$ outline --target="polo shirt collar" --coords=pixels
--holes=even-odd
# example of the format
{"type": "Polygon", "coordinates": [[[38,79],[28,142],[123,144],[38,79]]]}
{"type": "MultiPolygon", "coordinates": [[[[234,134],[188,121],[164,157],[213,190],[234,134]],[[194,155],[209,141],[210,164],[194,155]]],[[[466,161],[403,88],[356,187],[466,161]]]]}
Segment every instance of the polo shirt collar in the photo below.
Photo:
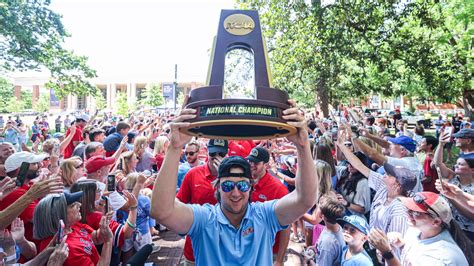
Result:
{"type": "Polygon", "coordinates": [[[254,186],[255,191],[256,190],[258,189],[265,188],[269,183],[271,179],[269,178],[273,178],[269,173],[267,170],[265,174],[254,186]]]}
{"type": "Polygon", "coordinates": [[[216,177],[212,175],[209,167],[208,163],[206,163],[204,168],[204,172],[205,176],[208,180],[212,181],[216,179],[216,177]]]}
{"type": "MultiPolygon", "coordinates": [[[[217,204],[216,203],[215,208],[217,208],[217,220],[220,224],[232,226],[233,228],[233,226],[224,214],[221,208],[221,204],[217,204]]],[[[248,204],[246,212],[241,222],[241,227],[245,220],[250,219],[251,219],[250,214],[250,210],[251,206],[252,205],[248,204]]]]}

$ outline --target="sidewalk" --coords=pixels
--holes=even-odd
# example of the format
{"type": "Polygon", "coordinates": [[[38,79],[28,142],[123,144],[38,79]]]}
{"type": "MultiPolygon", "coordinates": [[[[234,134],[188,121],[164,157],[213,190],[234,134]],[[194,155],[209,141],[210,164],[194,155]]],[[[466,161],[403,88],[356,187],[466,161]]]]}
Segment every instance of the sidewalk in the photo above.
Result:
{"type": "MultiPolygon", "coordinates": [[[[153,262],[157,265],[174,265],[178,265],[182,258],[184,245],[184,238],[179,237],[178,235],[170,231],[161,232],[159,236],[153,237],[154,244],[161,247],[159,251],[150,255],[148,262],[153,262]]],[[[287,251],[285,265],[292,266],[296,266],[303,265],[303,257],[301,254],[303,250],[303,243],[297,243],[290,241],[287,251]]]]}

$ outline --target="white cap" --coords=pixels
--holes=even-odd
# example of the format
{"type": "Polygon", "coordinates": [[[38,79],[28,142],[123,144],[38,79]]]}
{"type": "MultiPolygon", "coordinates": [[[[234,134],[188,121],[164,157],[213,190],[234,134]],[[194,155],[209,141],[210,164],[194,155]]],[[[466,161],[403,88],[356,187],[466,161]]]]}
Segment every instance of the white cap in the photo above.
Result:
{"type": "Polygon", "coordinates": [[[90,118],[89,115],[85,114],[83,114],[79,115],[76,119],[81,119],[87,122],[88,122],[90,118]]]}
{"type": "Polygon", "coordinates": [[[23,152],[18,152],[14,153],[6,159],[4,166],[5,166],[5,170],[7,173],[17,169],[20,168],[20,167],[23,162],[32,163],[36,163],[41,162],[46,158],[50,156],[46,153],[38,155],[29,152],[21,151],[23,152]]]}

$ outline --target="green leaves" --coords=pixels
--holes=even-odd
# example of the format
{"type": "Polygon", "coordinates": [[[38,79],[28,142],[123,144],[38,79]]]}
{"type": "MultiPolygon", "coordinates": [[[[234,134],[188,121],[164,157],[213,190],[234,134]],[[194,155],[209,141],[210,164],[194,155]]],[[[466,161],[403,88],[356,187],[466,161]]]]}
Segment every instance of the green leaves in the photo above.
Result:
{"type": "Polygon", "coordinates": [[[48,69],[52,77],[46,86],[55,90],[57,97],[63,97],[70,93],[75,95],[96,94],[98,89],[87,80],[96,77],[96,71],[87,66],[87,58],[83,56],[78,56],[62,47],[64,40],[68,35],[61,21],[61,16],[55,13],[48,8],[50,1],[46,0],[33,1],[9,0],[0,5],[0,59],[1,67],[7,70],[25,70],[29,69],[40,70],[48,69]]]}

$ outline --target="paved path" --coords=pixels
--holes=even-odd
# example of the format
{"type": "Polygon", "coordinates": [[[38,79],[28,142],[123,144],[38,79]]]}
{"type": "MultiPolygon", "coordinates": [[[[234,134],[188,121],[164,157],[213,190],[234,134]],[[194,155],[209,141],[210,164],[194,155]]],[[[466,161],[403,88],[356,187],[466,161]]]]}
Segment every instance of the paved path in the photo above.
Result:
{"type": "MultiPolygon", "coordinates": [[[[179,237],[178,235],[170,231],[161,232],[159,236],[153,238],[154,244],[159,246],[162,248],[151,255],[148,261],[153,262],[157,265],[178,265],[183,256],[184,238],[179,237]]],[[[303,244],[290,241],[289,247],[288,247],[285,265],[290,266],[294,266],[303,265],[303,259],[301,254],[303,250],[303,244]]]]}

